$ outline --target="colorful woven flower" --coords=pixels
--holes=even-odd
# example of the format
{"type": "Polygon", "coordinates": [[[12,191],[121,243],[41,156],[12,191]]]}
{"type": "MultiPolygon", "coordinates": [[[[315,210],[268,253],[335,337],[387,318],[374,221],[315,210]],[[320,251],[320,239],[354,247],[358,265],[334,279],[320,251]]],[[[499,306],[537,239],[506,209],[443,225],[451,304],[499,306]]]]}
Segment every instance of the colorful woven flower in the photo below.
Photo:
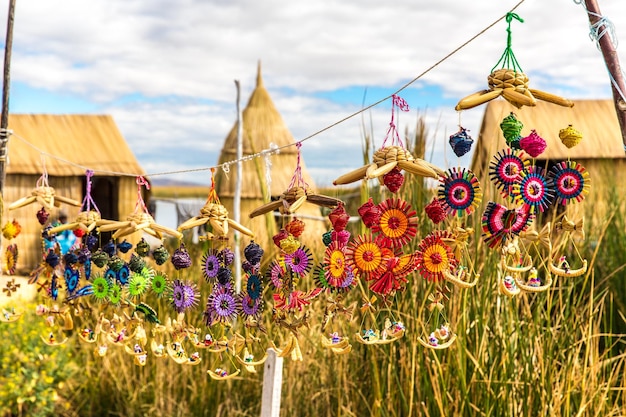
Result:
{"type": "Polygon", "coordinates": [[[198,304],[199,296],[195,284],[176,279],[172,282],[170,298],[170,302],[177,313],[182,313],[189,309],[194,307],[198,304]]]}
{"type": "Polygon", "coordinates": [[[248,294],[241,293],[239,296],[239,303],[241,307],[241,315],[245,318],[251,318],[257,320],[260,318],[262,311],[263,303],[263,299],[254,299],[248,294]]]}
{"type": "Polygon", "coordinates": [[[308,306],[314,298],[315,298],[322,292],[322,288],[316,288],[307,292],[297,290],[287,294],[286,297],[278,293],[273,293],[274,307],[280,310],[297,311],[302,311],[304,307],[308,306]]]}
{"type": "Polygon", "coordinates": [[[356,236],[354,240],[349,243],[346,252],[346,259],[348,263],[354,267],[361,277],[367,280],[371,277],[379,273],[382,265],[383,257],[383,252],[380,246],[380,242],[374,239],[370,234],[356,236]]]}
{"type": "Polygon", "coordinates": [[[553,166],[549,174],[554,186],[556,193],[556,203],[564,205],[571,202],[581,202],[589,191],[590,185],[590,181],[589,174],[582,165],[573,161],[562,161],[553,166]]]}
{"type": "Polygon", "coordinates": [[[512,186],[512,194],[516,203],[524,205],[532,215],[538,211],[544,212],[554,199],[554,193],[552,179],[548,178],[544,175],[544,170],[540,167],[532,165],[528,167],[520,172],[520,178],[518,182],[512,186]]]}
{"type": "Polygon", "coordinates": [[[506,197],[511,197],[512,189],[513,185],[519,181],[519,174],[531,163],[527,160],[523,151],[517,151],[507,148],[507,149],[499,151],[490,163],[489,170],[490,179],[502,193],[506,197]]]}
{"type": "Polygon", "coordinates": [[[234,294],[231,289],[220,286],[215,286],[213,291],[207,299],[206,307],[203,315],[206,325],[210,326],[216,323],[227,323],[233,320],[237,316],[240,307],[234,294]]]}
{"type": "Polygon", "coordinates": [[[17,262],[19,254],[18,248],[16,244],[11,244],[6,247],[5,253],[5,266],[6,270],[9,275],[14,275],[16,271],[17,262]]]}
{"type": "Polygon", "coordinates": [[[206,281],[210,282],[216,278],[220,267],[220,262],[216,252],[210,249],[203,255],[202,262],[202,270],[206,281]]]}
{"type": "Polygon", "coordinates": [[[263,290],[262,282],[259,276],[255,274],[248,276],[246,284],[246,291],[250,298],[254,300],[261,298],[263,290]]]}
{"type": "Polygon", "coordinates": [[[72,294],[76,290],[79,281],[80,275],[78,270],[71,267],[71,266],[67,265],[64,270],[64,277],[67,293],[72,294]]]}
{"type": "Polygon", "coordinates": [[[153,279],[152,278],[151,287],[152,291],[158,296],[156,297],[160,297],[168,291],[168,283],[166,278],[164,274],[160,273],[155,275],[153,279]]]}
{"type": "Polygon", "coordinates": [[[96,301],[101,302],[105,301],[107,299],[111,285],[107,279],[102,276],[98,276],[92,281],[93,297],[96,301]]]}
{"type": "Polygon", "coordinates": [[[286,270],[283,263],[277,261],[273,261],[270,266],[266,272],[266,277],[271,284],[272,284],[275,289],[280,289],[283,285],[283,280],[286,274],[286,270]]]}
{"type": "Polygon", "coordinates": [[[107,299],[111,304],[115,305],[119,305],[121,301],[122,293],[122,288],[118,283],[114,283],[110,286],[108,294],[107,299]]]}
{"type": "Polygon", "coordinates": [[[411,208],[410,204],[403,200],[391,198],[384,201],[379,204],[381,215],[379,223],[372,227],[372,231],[379,234],[389,241],[393,247],[401,247],[407,244],[416,235],[418,218],[415,216],[416,212],[411,208]]]}
{"type": "Polygon", "coordinates": [[[454,215],[455,213],[459,218],[465,213],[470,215],[482,200],[482,193],[478,179],[471,170],[463,168],[450,168],[441,178],[438,193],[439,200],[448,214],[454,215]]]}
{"type": "MultiPolygon", "coordinates": [[[[130,271],[130,269],[128,265],[124,264],[116,271],[116,278],[119,283],[123,286],[127,285],[129,281],[130,271]]],[[[110,267],[109,271],[114,271],[114,269],[110,267]]]]}
{"type": "Polygon", "coordinates": [[[324,262],[326,270],[325,272],[328,283],[333,287],[338,287],[345,280],[347,272],[351,270],[350,266],[346,261],[345,247],[337,245],[337,242],[333,242],[326,248],[325,253],[324,262]]]}
{"type": "Polygon", "coordinates": [[[297,250],[290,254],[285,254],[284,259],[285,265],[291,269],[291,271],[301,276],[305,275],[311,270],[313,262],[311,252],[306,246],[302,245],[297,250]]]}
{"type": "Polygon", "coordinates": [[[524,206],[514,209],[510,209],[500,204],[490,201],[488,204],[482,217],[482,222],[483,238],[490,248],[501,245],[514,235],[519,235],[520,232],[525,231],[533,220],[533,215],[524,206]]]}
{"type": "Polygon", "coordinates": [[[146,277],[146,276],[140,273],[133,272],[130,277],[127,288],[128,295],[133,298],[140,297],[146,292],[150,285],[150,281],[146,277]]]}
{"type": "Polygon", "coordinates": [[[423,277],[429,281],[440,281],[444,279],[444,272],[453,270],[457,267],[458,263],[451,248],[445,244],[442,238],[445,236],[445,233],[439,232],[433,232],[425,237],[420,243],[417,252],[417,269],[423,277]]]}

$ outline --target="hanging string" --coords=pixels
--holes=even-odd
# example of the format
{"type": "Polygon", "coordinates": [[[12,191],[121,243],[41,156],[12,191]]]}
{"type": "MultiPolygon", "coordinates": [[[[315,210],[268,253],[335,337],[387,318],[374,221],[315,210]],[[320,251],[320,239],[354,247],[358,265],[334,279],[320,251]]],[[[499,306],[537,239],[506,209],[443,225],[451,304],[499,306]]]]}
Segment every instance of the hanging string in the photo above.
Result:
{"type": "Polygon", "coordinates": [[[522,23],[525,21],[519,16],[515,13],[510,12],[506,14],[507,30],[507,45],[502,55],[496,65],[492,68],[491,73],[501,64],[502,64],[501,68],[508,69],[512,69],[518,72],[523,72],[513,52],[512,47],[512,39],[511,22],[515,19],[522,23]]]}
{"type": "MultiPolygon", "coordinates": [[[[260,152],[264,154],[265,172],[265,178],[266,186],[265,193],[266,195],[264,196],[266,200],[269,200],[271,196],[271,190],[272,178],[271,174],[272,166],[272,162],[270,157],[272,153],[271,150],[279,149],[275,143],[270,143],[270,149],[260,152]]],[[[275,152],[279,153],[280,151],[275,152]]]]}
{"type": "Polygon", "coordinates": [[[384,148],[390,135],[391,135],[391,141],[390,146],[399,146],[403,148],[407,148],[406,147],[400,138],[395,122],[395,118],[396,108],[397,107],[399,111],[407,112],[410,110],[408,103],[404,99],[397,95],[393,93],[392,97],[391,118],[388,130],[387,129],[386,135],[383,141],[382,147],[384,148]]]}
{"type": "Polygon", "coordinates": [[[143,176],[136,176],[137,192],[137,200],[134,212],[136,213],[140,208],[145,212],[149,214],[148,210],[142,196],[142,186],[145,186],[148,191],[150,187],[149,181],[148,183],[143,176]]]}
{"type": "MultiPolygon", "coordinates": [[[[520,0],[508,13],[498,18],[466,41],[430,66],[421,73],[403,85],[392,94],[358,110],[355,112],[303,138],[295,143],[300,143],[313,138],[371,109],[377,106],[401,92],[419,80],[425,75],[450,58],[504,19],[526,1],[520,0]]],[[[224,171],[228,172],[230,166],[242,161],[247,161],[270,154],[276,154],[281,150],[295,145],[291,143],[273,149],[269,149],[237,159],[226,162],[220,165],[224,171]]],[[[68,160],[59,156],[43,151],[19,135],[14,133],[15,137],[35,149],[41,154],[72,166],[86,170],[91,168],[68,160]]],[[[159,172],[146,174],[147,177],[163,176],[207,171],[218,166],[211,166],[189,169],[159,172]]],[[[104,170],[92,170],[97,174],[136,177],[140,174],[134,173],[120,172],[104,170]]]]}
{"type": "Polygon", "coordinates": [[[304,181],[302,174],[301,163],[301,146],[302,146],[301,142],[296,142],[297,154],[297,165],[288,188],[290,189],[297,186],[306,189],[310,186],[304,181]]]}
{"type": "Polygon", "coordinates": [[[92,183],[91,179],[95,173],[91,170],[86,170],[86,194],[83,200],[81,208],[82,211],[87,211],[87,212],[91,211],[91,207],[92,203],[95,211],[100,215],[100,211],[97,206],[91,195],[92,183]]]}
{"type": "Polygon", "coordinates": [[[42,173],[41,177],[37,180],[36,185],[37,188],[42,187],[49,187],[48,179],[48,175],[46,167],[46,163],[45,156],[43,155],[41,156],[42,166],[42,173]]]}
{"type": "Polygon", "coordinates": [[[206,203],[213,203],[221,205],[220,201],[215,188],[215,174],[216,170],[215,168],[211,168],[211,184],[210,191],[209,191],[206,203]]]}

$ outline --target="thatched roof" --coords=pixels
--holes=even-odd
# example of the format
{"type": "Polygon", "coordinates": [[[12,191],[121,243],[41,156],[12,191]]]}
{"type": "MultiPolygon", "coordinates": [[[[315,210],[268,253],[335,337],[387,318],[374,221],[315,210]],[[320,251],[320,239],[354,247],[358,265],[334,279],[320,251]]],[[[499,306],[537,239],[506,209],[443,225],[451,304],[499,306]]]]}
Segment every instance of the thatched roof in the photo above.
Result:
{"type": "Polygon", "coordinates": [[[61,157],[80,166],[75,166],[51,157],[45,157],[45,167],[49,176],[82,176],[86,173],[84,167],[97,171],[103,171],[142,175],[145,173],[118,129],[112,117],[108,115],[59,115],[37,114],[10,114],[8,128],[14,132],[8,143],[8,153],[7,174],[42,174],[42,152],[61,157]],[[24,142],[29,142],[32,146],[24,142]]]}
{"type": "MultiPolygon", "coordinates": [[[[279,147],[296,143],[294,139],[264,86],[261,74],[261,67],[259,63],[255,88],[243,112],[243,156],[254,154],[269,148],[271,143],[279,147]]],[[[296,165],[297,147],[290,146],[271,156],[272,168],[271,196],[279,195],[288,188],[296,165]]],[[[262,157],[255,160],[244,162],[242,180],[242,199],[256,199],[263,200],[265,197],[260,186],[260,178],[265,178],[265,165],[262,157]]],[[[237,139],[237,123],[235,122],[224,143],[219,160],[219,164],[236,159],[237,139]]],[[[236,174],[232,166],[228,178],[218,171],[217,192],[220,197],[234,197],[236,174]]],[[[302,174],[305,181],[313,188],[312,178],[307,173],[302,160],[302,174]]]]}
{"type": "Polygon", "coordinates": [[[626,159],[620,128],[612,100],[577,100],[572,108],[564,107],[540,101],[533,107],[524,107],[517,109],[505,100],[493,100],[487,104],[480,132],[476,143],[471,168],[480,170],[487,161],[500,150],[506,147],[500,124],[512,111],[523,124],[522,136],[527,136],[533,128],[547,143],[547,149],[536,159],[543,160],[562,160],[570,157],[577,160],[590,159],[626,159]],[[583,139],[578,145],[570,149],[563,145],[558,136],[560,130],[571,124],[583,134],[583,139]]]}

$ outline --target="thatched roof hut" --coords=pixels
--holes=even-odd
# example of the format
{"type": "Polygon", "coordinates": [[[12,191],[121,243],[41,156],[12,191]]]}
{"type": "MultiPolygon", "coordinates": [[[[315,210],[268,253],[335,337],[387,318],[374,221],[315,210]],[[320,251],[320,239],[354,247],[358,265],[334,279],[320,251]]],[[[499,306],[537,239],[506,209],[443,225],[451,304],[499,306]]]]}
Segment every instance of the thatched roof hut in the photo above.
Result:
{"type": "Polygon", "coordinates": [[[577,100],[572,108],[563,107],[540,101],[533,107],[515,108],[505,100],[493,100],[487,105],[473,156],[471,167],[480,180],[485,190],[485,200],[497,200],[497,192],[493,186],[489,186],[489,164],[495,154],[507,146],[499,123],[512,112],[523,124],[522,136],[527,136],[533,128],[547,143],[547,149],[535,159],[536,164],[543,167],[548,167],[557,162],[570,159],[583,165],[589,173],[592,185],[589,194],[583,204],[574,205],[578,208],[592,209],[596,218],[604,212],[604,204],[610,192],[616,192],[616,196],[624,195],[626,185],[618,178],[626,172],[626,155],[614,105],[612,100],[577,100]],[[559,131],[571,125],[584,135],[582,141],[575,147],[568,149],[559,138],[559,131]]]}
{"type": "MultiPolygon", "coordinates": [[[[118,220],[133,212],[137,198],[137,186],[135,177],[115,174],[119,173],[144,175],[145,174],[116,125],[112,117],[108,115],[54,115],[16,114],[9,117],[9,129],[13,131],[8,143],[7,175],[3,193],[4,203],[3,218],[5,223],[15,218],[22,227],[22,232],[12,243],[17,243],[19,251],[18,271],[29,271],[39,264],[42,255],[41,236],[42,227],[37,220],[36,213],[42,207],[34,203],[8,212],[7,207],[14,201],[31,194],[44,170],[47,172],[49,185],[54,188],[56,194],[82,202],[86,191],[86,167],[94,171],[91,194],[104,219],[118,220]]],[[[61,205],[60,210],[50,213],[51,219],[56,219],[61,209],[66,213],[70,223],[80,211],[80,207],[61,205]]],[[[8,243],[5,238],[3,248],[8,243]]]]}
{"type": "MultiPolygon", "coordinates": [[[[272,213],[250,219],[248,215],[256,208],[269,201],[265,191],[273,200],[288,189],[296,166],[297,158],[297,146],[290,146],[271,156],[271,184],[267,184],[265,177],[265,163],[263,158],[257,158],[243,163],[243,168],[240,206],[241,212],[241,223],[255,232],[257,242],[262,245],[267,243],[266,247],[272,247],[271,238],[282,225],[283,219],[275,218],[272,213]]],[[[270,148],[270,143],[279,147],[294,144],[295,140],[282,118],[264,85],[259,64],[255,88],[242,114],[243,134],[243,156],[251,155],[270,148]]],[[[309,245],[313,242],[321,242],[321,236],[327,229],[324,221],[310,219],[306,217],[321,217],[320,207],[306,203],[297,213],[307,226],[301,240],[309,245]]],[[[232,218],[235,187],[237,179],[236,169],[232,166],[229,174],[225,175],[220,169],[216,174],[216,190],[221,202],[228,210],[232,218]]],[[[219,159],[219,165],[236,159],[237,141],[237,123],[235,123],[225,140],[219,159]]],[[[314,190],[315,185],[302,160],[301,164],[303,180],[314,190]]]]}

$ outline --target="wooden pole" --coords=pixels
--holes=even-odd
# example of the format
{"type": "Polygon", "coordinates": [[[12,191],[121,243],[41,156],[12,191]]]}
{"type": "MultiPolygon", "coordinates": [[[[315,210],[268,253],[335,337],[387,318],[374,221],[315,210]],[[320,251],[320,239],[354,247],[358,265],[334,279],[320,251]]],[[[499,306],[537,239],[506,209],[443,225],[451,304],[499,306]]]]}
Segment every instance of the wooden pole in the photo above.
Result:
{"type": "MultiPolygon", "coordinates": [[[[242,163],[241,159],[243,155],[243,120],[241,112],[240,99],[240,82],[236,79],[235,82],[237,93],[236,98],[237,120],[237,124],[236,173],[236,181],[233,205],[233,217],[235,222],[240,223],[241,219],[240,209],[242,178],[242,163]]],[[[238,266],[241,265],[241,235],[239,231],[235,230],[234,232],[235,250],[234,254],[235,256],[234,262],[236,266],[235,269],[235,284],[236,292],[239,293],[241,289],[241,268],[238,266]]]]}
{"type": "Polygon", "coordinates": [[[280,411],[282,380],[283,358],[278,356],[277,352],[272,348],[268,348],[267,353],[267,358],[264,365],[264,370],[262,396],[262,400],[261,417],[280,417],[280,411]]]}
{"type": "Polygon", "coordinates": [[[591,27],[595,28],[595,32],[599,34],[597,41],[611,78],[611,87],[616,111],[622,135],[623,142],[626,150],[626,103],[621,94],[626,94],[624,79],[616,49],[610,36],[608,36],[608,26],[602,21],[602,15],[596,0],[585,0],[585,5],[588,17],[591,27]]]}
{"type": "Polygon", "coordinates": [[[4,186],[6,178],[6,166],[7,148],[9,136],[8,126],[9,108],[10,74],[10,68],[13,36],[14,13],[16,0],[10,0],[8,12],[6,37],[5,42],[3,80],[2,99],[2,103],[0,119],[0,224],[3,224],[4,198],[3,200],[4,186]]]}

